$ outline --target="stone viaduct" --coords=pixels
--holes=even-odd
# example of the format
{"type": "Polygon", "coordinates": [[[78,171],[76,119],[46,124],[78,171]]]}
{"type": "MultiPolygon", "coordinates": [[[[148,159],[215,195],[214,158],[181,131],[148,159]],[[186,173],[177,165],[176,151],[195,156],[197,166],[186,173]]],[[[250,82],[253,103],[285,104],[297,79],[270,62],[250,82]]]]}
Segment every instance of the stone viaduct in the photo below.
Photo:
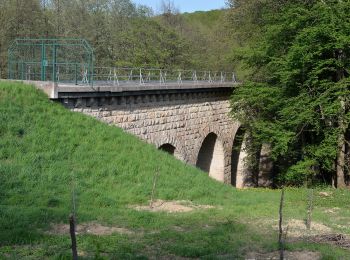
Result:
{"type": "Polygon", "coordinates": [[[178,159],[186,163],[200,168],[218,181],[241,188],[249,186],[268,186],[270,182],[271,163],[268,159],[268,147],[263,147],[260,156],[260,166],[258,173],[253,174],[246,165],[246,156],[245,145],[247,138],[239,122],[235,122],[230,116],[230,109],[229,98],[232,93],[233,83],[223,83],[219,84],[201,83],[179,87],[178,84],[138,86],[108,86],[92,87],[36,82],[37,87],[42,89],[53,99],[58,101],[70,110],[92,116],[108,124],[117,126],[147,142],[153,144],[158,148],[173,155],[178,159]]]}

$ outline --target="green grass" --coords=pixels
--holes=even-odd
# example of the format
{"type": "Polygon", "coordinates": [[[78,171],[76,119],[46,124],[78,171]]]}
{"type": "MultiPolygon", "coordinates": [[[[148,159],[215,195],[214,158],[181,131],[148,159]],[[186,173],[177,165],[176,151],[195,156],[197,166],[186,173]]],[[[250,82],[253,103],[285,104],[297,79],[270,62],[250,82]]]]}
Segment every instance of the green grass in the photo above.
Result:
{"type": "MultiPolygon", "coordinates": [[[[16,83],[0,82],[0,259],[70,259],[70,236],[51,235],[44,232],[53,223],[66,223],[72,208],[72,191],[74,186],[77,202],[76,206],[78,223],[96,221],[104,225],[122,227],[135,231],[134,235],[118,234],[108,236],[78,235],[78,247],[86,259],[145,259],[150,258],[197,257],[205,259],[228,258],[243,258],[247,251],[272,251],[277,249],[277,232],[271,229],[272,220],[277,220],[280,191],[260,189],[238,190],[210,179],[206,174],[181,162],[115,127],[109,126],[89,117],[68,111],[59,104],[48,100],[44,94],[32,87],[16,83]],[[158,168],[160,173],[155,197],[165,200],[189,200],[195,203],[214,205],[213,209],[174,214],[145,212],[133,210],[130,205],[147,204],[151,196],[153,176],[158,168]]],[[[350,229],[343,228],[350,222],[349,191],[329,190],[333,195],[324,199],[316,193],[314,220],[333,228],[334,232],[350,234],[350,229]],[[326,213],[324,209],[340,207],[335,213],[326,213]]],[[[306,214],[306,191],[302,189],[287,189],[286,194],[285,219],[304,219],[306,214]]],[[[287,245],[290,250],[308,249],[321,252],[324,259],[350,258],[350,252],[334,246],[311,244],[302,241],[287,245]]]]}

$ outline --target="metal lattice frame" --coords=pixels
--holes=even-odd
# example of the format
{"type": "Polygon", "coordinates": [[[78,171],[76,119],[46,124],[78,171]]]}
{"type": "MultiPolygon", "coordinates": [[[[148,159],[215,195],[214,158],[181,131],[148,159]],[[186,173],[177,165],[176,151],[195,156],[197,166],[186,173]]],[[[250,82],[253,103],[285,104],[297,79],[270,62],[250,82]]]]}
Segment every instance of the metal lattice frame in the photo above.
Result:
{"type": "Polygon", "coordinates": [[[25,38],[14,40],[8,50],[8,79],[31,80],[49,81],[60,82],[68,82],[77,84],[80,80],[87,84],[92,84],[93,80],[94,63],[94,57],[93,50],[89,43],[83,39],[69,39],[65,38],[59,39],[34,39],[25,38]]]}

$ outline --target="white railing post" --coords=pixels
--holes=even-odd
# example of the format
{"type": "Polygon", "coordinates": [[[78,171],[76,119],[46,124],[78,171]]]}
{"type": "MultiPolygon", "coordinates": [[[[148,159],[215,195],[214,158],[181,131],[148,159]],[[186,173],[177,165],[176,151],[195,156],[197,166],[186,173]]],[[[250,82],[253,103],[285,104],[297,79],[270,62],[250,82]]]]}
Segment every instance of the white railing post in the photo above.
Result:
{"type": "Polygon", "coordinates": [[[165,70],[164,76],[162,70],[160,70],[160,84],[163,84],[164,83],[165,85],[166,81],[167,72],[165,70]]]}
{"type": "Polygon", "coordinates": [[[140,67],[140,85],[143,85],[144,83],[144,82],[142,74],[142,70],[140,67]]]}
{"type": "Polygon", "coordinates": [[[107,81],[111,81],[112,79],[112,71],[110,68],[109,73],[107,79],[107,81]]]}
{"type": "Polygon", "coordinates": [[[162,83],[162,70],[160,70],[160,81],[159,82],[161,86],[162,83]]]}
{"type": "Polygon", "coordinates": [[[133,79],[133,71],[132,68],[128,78],[128,82],[132,81],[133,79]]]}
{"type": "Polygon", "coordinates": [[[197,83],[198,82],[197,78],[197,74],[195,70],[193,73],[192,71],[192,80],[195,82],[193,83],[197,83]]]}
{"type": "Polygon", "coordinates": [[[181,71],[179,71],[177,83],[180,84],[182,84],[182,75],[181,71]]]}
{"type": "Polygon", "coordinates": [[[236,77],[233,71],[232,76],[232,82],[235,83],[236,83],[236,77]]]}
{"type": "Polygon", "coordinates": [[[113,84],[115,87],[116,81],[118,86],[119,86],[119,80],[117,74],[116,68],[114,68],[113,79],[113,84]]]}
{"type": "Polygon", "coordinates": [[[221,74],[221,83],[224,83],[225,81],[225,77],[222,71],[221,74]]]}

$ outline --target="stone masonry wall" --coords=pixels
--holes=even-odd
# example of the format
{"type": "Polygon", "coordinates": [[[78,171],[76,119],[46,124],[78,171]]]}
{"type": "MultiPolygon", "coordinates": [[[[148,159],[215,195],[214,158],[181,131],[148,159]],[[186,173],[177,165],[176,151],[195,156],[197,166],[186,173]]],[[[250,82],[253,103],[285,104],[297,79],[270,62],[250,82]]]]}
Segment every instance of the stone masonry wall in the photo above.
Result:
{"type": "Polygon", "coordinates": [[[61,100],[62,103],[73,111],[80,112],[97,118],[109,124],[115,125],[122,128],[127,132],[135,135],[142,139],[159,147],[164,144],[168,143],[172,145],[176,148],[175,156],[179,159],[191,165],[196,165],[198,154],[205,138],[211,133],[215,133],[218,139],[222,144],[224,148],[225,167],[224,168],[224,183],[231,183],[231,157],[233,141],[239,124],[233,121],[229,116],[230,109],[229,104],[229,92],[217,91],[195,93],[149,94],[128,95],[113,97],[83,98],[76,98],[61,100]]]}

